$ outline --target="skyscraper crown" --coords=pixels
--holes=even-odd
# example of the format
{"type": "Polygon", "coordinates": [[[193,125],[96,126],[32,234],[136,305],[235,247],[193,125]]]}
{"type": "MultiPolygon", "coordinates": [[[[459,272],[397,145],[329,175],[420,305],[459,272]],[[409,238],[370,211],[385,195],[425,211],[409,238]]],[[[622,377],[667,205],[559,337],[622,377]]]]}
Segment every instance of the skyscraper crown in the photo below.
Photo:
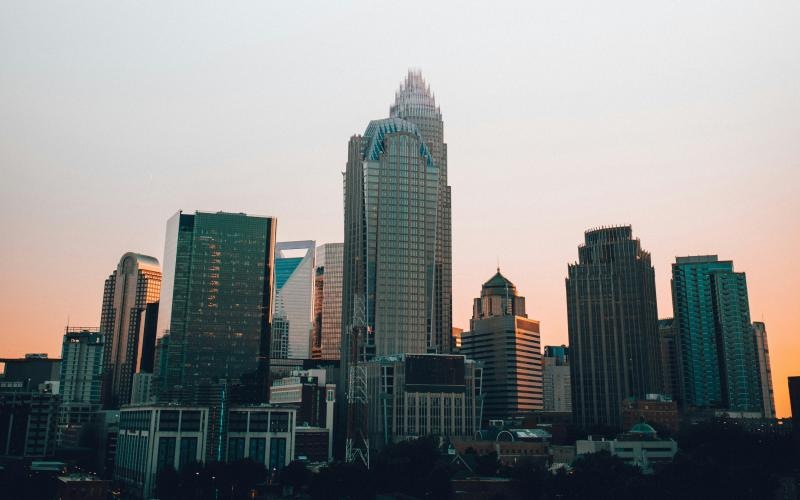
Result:
{"type": "Polygon", "coordinates": [[[409,70],[405,80],[401,85],[395,96],[395,102],[390,108],[390,116],[404,118],[411,116],[420,117],[429,117],[441,120],[441,112],[435,101],[435,96],[431,93],[429,85],[425,81],[420,70],[409,70]]]}

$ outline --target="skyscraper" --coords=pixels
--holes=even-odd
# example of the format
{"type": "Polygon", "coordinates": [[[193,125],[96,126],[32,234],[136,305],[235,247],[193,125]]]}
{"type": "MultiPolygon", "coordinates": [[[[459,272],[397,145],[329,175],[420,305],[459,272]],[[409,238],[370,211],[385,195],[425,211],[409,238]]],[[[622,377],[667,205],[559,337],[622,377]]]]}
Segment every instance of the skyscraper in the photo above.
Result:
{"type": "Polygon", "coordinates": [[[681,400],[680,367],[678,359],[678,349],[677,332],[675,326],[674,318],[659,319],[659,335],[661,355],[662,377],[663,392],[668,395],[675,401],[681,400]]]}
{"type": "Polygon", "coordinates": [[[288,359],[307,359],[311,357],[310,341],[312,324],[313,292],[315,264],[315,241],[293,241],[291,242],[278,242],[275,247],[275,299],[273,313],[273,319],[276,325],[275,334],[272,340],[271,358],[288,359]]]}
{"type": "Polygon", "coordinates": [[[343,243],[328,243],[318,247],[317,252],[315,277],[314,332],[312,339],[312,357],[316,359],[335,360],[340,359],[341,343],[342,280],[342,261],[343,243]]]}
{"type": "Polygon", "coordinates": [[[735,411],[762,412],[762,399],[755,336],[750,319],[745,273],[734,273],[732,261],[719,261],[716,255],[677,257],[672,267],[672,283],[673,305],[680,349],[681,381],[684,407],[729,409],[735,411]]]}
{"type": "Polygon", "coordinates": [[[596,425],[621,426],[621,402],[628,397],[643,398],[647,393],[661,393],[661,376],[654,269],[651,264],[649,252],[642,250],[639,239],[633,239],[631,225],[588,230],[585,234],[585,243],[579,247],[579,262],[569,265],[566,283],[573,408],[573,419],[579,427],[586,428],[596,425]]]}
{"type": "MultiPolygon", "coordinates": [[[[276,220],[270,217],[250,216],[239,213],[218,213],[197,212],[193,215],[178,212],[167,223],[164,272],[165,276],[159,318],[159,334],[170,336],[159,344],[159,360],[158,387],[174,395],[187,390],[200,391],[198,387],[223,381],[234,386],[249,386],[257,399],[266,402],[268,397],[269,345],[272,309],[276,220]]],[[[199,395],[190,399],[198,402],[207,396],[209,400],[227,397],[226,393],[221,396],[199,395]]]]}
{"type": "Polygon", "coordinates": [[[68,327],[65,332],[62,343],[62,355],[59,393],[61,397],[62,404],[73,403],[85,403],[99,406],[101,402],[101,395],[105,338],[96,328],[84,328],[68,327]]]}
{"type": "Polygon", "coordinates": [[[470,359],[484,363],[482,389],[484,397],[484,419],[503,419],[522,412],[542,409],[542,367],[539,322],[528,318],[525,309],[525,298],[518,295],[516,288],[498,269],[497,273],[483,284],[480,297],[474,299],[473,316],[470,322],[470,331],[461,335],[461,353],[470,359]]]}
{"type": "Polygon", "coordinates": [[[544,411],[567,412],[572,412],[571,383],[569,361],[569,347],[563,346],[545,346],[544,350],[542,371],[543,383],[543,407],[544,411]]]}
{"type": "Polygon", "coordinates": [[[759,376],[761,388],[763,412],[765,418],[775,418],[775,408],[773,388],[771,372],[770,358],[765,325],[763,322],[753,322],[753,331],[755,336],[756,346],[756,351],[759,369],[759,376]]]}
{"type": "MultiPolygon", "coordinates": [[[[344,176],[344,227],[341,356],[338,421],[341,428],[349,403],[346,399],[351,364],[358,359],[402,353],[449,353],[452,339],[450,188],[447,183],[447,148],[444,142],[442,114],[420,72],[410,71],[397,93],[388,118],[371,121],[363,134],[351,137],[348,146],[348,159],[344,176]]],[[[362,389],[366,390],[364,377],[360,377],[362,389]]]]}
{"type": "Polygon", "coordinates": [[[130,252],[122,256],[117,267],[105,282],[101,315],[100,332],[106,336],[104,357],[104,386],[103,393],[105,408],[116,408],[130,402],[133,374],[141,371],[152,372],[156,333],[157,310],[160,294],[162,275],[157,258],[130,252]]]}

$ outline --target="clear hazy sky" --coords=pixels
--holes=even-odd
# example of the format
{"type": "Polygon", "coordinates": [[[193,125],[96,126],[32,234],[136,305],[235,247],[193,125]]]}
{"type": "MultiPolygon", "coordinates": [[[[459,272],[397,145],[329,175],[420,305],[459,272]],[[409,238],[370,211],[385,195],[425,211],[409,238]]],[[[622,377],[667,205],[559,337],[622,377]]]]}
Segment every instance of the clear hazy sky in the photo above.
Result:
{"type": "Polygon", "coordinates": [[[472,299],[500,261],[501,269],[527,298],[529,315],[542,321],[543,344],[567,343],[564,277],[587,227],[628,223],[654,258],[660,316],[671,316],[670,265],[676,255],[716,253],[747,273],[752,316],[767,323],[778,414],[789,415],[786,376],[800,373],[800,67],[800,2],[651,2],[364,2],[38,2],[5,0],[0,9],[0,356],[42,351],[58,356],[63,325],[98,325],[103,282],[126,250],[162,257],[165,220],[178,209],[239,211],[277,216],[280,240],[342,241],[342,181],[349,136],[363,132],[369,120],[384,117],[409,66],[422,69],[443,111],[453,197],[454,325],[468,327],[472,299]]]}

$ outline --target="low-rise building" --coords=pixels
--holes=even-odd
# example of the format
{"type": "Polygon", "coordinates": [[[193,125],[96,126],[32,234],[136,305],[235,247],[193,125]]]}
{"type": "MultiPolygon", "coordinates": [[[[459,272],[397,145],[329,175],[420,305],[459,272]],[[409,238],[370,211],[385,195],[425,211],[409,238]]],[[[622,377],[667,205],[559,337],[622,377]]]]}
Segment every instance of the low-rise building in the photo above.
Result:
{"type": "Polygon", "coordinates": [[[675,433],[679,430],[680,420],[677,403],[668,396],[657,394],[649,394],[643,399],[628,398],[622,402],[622,415],[623,429],[628,429],[643,420],[671,433],[675,433]]]}
{"type": "Polygon", "coordinates": [[[18,390],[5,390],[0,392],[0,456],[15,457],[49,457],[53,455],[55,450],[59,400],[59,395],[43,392],[34,392],[18,390]]]}
{"type": "Polygon", "coordinates": [[[295,453],[295,439],[297,410],[293,408],[270,405],[232,407],[228,415],[227,437],[227,461],[231,462],[244,459],[249,459],[267,466],[270,470],[279,469],[287,465],[293,460],[295,453]]]}
{"type": "Polygon", "coordinates": [[[110,481],[100,479],[95,476],[84,474],[71,474],[64,476],[58,476],[58,500],[107,500],[110,486],[110,481]]]}
{"type": "Polygon", "coordinates": [[[614,440],[594,440],[590,435],[588,440],[577,440],[576,445],[576,456],[605,451],[618,457],[630,465],[637,466],[645,473],[652,473],[655,466],[659,464],[671,462],[677,451],[677,444],[674,440],[659,438],[654,428],[644,422],[640,422],[632,427],[628,432],[621,434],[614,440]]]}

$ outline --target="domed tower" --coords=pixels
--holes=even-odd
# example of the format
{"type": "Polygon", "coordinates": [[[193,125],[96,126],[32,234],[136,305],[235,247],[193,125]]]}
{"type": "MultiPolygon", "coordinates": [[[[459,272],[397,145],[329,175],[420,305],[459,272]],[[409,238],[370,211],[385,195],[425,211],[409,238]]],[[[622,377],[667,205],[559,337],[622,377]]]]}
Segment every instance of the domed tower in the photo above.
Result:
{"type": "Polygon", "coordinates": [[[542,377],[542,366],[539,322],[528,318],[525,308],[525,297],[519,296],[514,284],[500,273],[499,267],[497,273],[483,284],[480,297],[474,299],[473,314],[470,324],[470,331],[463,333],[461,353],[472,359],[483,363],[482,391],[484,399],[483,420],[506,419],[517,414],[543,408],[542,377]]]}

